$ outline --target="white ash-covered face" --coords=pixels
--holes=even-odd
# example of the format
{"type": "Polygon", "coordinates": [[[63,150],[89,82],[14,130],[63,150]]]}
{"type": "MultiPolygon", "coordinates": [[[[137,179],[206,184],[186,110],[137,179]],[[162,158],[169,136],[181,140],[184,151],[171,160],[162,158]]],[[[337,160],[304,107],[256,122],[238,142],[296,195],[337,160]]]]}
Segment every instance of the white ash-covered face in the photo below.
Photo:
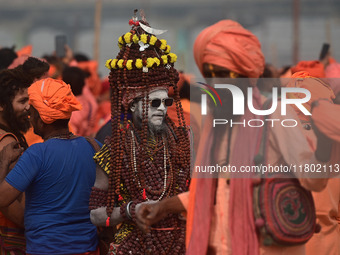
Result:
{"type": "MultiPolygon", "coordinates": [[[[163,90],[158,90],[154,91],[149,94],[149,102],[150,100],[148,111],[148,124],[150,131],[154,132],[158,132],[164,129],[164,122],[167,111],[168,106],[172,105],[173,99],[169,98],[167,90],[161,89],[163,90]]],[[[140,125],[142,118],[142,104],[143,100],[139,100],[139,101],[132,104],[130,108],[131,112],[132,112],[133,120],[139,122],[134,124],[140,125]]]]}

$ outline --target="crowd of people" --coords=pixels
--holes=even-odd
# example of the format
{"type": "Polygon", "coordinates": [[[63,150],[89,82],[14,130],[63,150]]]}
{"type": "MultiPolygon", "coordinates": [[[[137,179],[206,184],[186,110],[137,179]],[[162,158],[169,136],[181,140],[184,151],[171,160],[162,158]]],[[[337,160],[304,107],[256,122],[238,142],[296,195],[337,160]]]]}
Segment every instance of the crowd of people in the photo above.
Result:
{"type": "MultiPolygon", "coordinates": [[[[301,61],[295,65],[279,69],[266,62],[258,38],[236,21],[222,20],[204,29],[195,40],[193,53],[197,65],[205,81],[210,84],[232,83],[250,99],[255,109],[266,108],[275,87],[307,89],[312,96],[302,105],[288,106],[286,114],[281,115],[281,105],[267,118],[280,121],[284,119],[297,120],[293,128],[267,124],[258,128],[239,125],[212,127],[212,120],[221,116],[236,123],[243,123],[256,119],[266,121],[267,117],[258,116],[246,108],[244,115],[234,114],[232,93],[223,94],[220,99],[223,108],[209,107],[210,114],[203,121],[197,102],[190,101],[190,92],[195,84],[193,76],[175,69],[176,56],[167,41],[159,38],[159,31],[153,29],[143,15],[139,19],[136,10],[134,17],[129,21],[130,31],[117,38],[119,50],[116,57],[110,56],[105,65],[110,71],[109,77],[101,78],[97,71],[98,63],[83,54],[76,54],[66,45],[66,55],[61,58],[54,54],[37,57],[31,56],[31,47],[16,51],[12,48],[0,47],[0,254],[60,255],[75,254],[93,255],[136,254],[227,254],[231,255],[304,254],[340,255],[340,180],[337,176],[340,162],[340,81],[340,64],[327,53],[319,60],[301,61]],[[321,166],[322,174],[298,171],[292,177],[295,190],[286,192],[280,183],[274,188],[265,190],[266,194],[257,193],[259,185],[275,185],[270,182],[275,177],[263,178],[249,174],[218,173],[208,178],[191,170],[193,165],[210,165],[214,162],[226,166],[253,166],[258,164],[302,166],[321,166]],[[267,210],[277,210],[284,216],[266,219],[264,210],[257,214],[255,203],[259,201],[261,206],[269,204],[267,210]],[[297,189],[307,196],[299,197],[294,193],[297,189]],[[301,107],[305,108],[311,115],[301,114],[301,107]],[[268,230],[273,221],[275,231],[268,230]],[[270,204],[267,197],[273,197],[274,202],[270,204]],[[248,95],[249,87],[253,94],[248,95]]],[[[301,99],[301,93],[289,93],[289,99],[301,99]]]]}

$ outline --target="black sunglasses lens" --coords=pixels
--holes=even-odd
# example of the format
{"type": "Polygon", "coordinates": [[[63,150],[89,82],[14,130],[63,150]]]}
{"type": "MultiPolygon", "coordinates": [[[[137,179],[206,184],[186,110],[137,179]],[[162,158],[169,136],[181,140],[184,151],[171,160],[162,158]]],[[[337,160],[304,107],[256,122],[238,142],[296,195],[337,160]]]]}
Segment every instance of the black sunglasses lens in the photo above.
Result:
{"type": "Polygon", "coordinates": [[[173,102],[173,98],[168,98],[164,100],[165,106],[170,107],[168,106],[172,106],[173,102]]]}
{"type": "Polygon", "coordinates": [[[161,103],[161,99],[153,99],[151,102],[151,106],[154,107],[159,107],[161,103]]]}

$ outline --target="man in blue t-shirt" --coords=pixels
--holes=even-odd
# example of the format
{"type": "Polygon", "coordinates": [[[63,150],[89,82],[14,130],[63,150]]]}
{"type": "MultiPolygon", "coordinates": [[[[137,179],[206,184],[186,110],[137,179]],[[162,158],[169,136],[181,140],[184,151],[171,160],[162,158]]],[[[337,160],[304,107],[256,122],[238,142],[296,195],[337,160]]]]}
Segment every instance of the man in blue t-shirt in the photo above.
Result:
{"type": "MultiPolygon", "coordinates": [[[[68,124],[72,111],[79,110],[81,106],[72,93],[69,85],[61,81],[49,78],[35,82],[28,90],[30,107],[30,119],[36,133],[44,139],[43,143],[34,144],[25,151],[15,166],[6,177],[0,175],[0,207],[6,206],[11,203],[24,191],[26,195],[25,212],[25,234],[27,242],[27,254],[42,255],[52,254],[56,255],[77,254],[84,254],[95,255],[99,254],[96,227],[90,222],[90,212],[88,208],[91,188],[94,184],[96,173],[96,166],[92,158],[95,152],[95,143],[90,144],[85,138],[75,136],[69,131],[68,124]]],[[[7,168],[12,158],[4,158],[4,153],[2,153],[0,168],[7,168]]]]}

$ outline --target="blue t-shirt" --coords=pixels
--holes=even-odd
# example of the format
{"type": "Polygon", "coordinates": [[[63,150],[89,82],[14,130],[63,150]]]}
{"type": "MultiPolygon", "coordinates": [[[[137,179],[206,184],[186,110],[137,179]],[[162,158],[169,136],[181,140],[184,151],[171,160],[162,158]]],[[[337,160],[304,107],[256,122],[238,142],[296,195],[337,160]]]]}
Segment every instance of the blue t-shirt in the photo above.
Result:
{"type": "Polygon", "coordinates": [[[97,238],[96,227],[90,222],[89,200],[91,189],[94,184],[96,175],[96,166],[93,159],[94,149],[86,139],[82,137],[72,139],[50,139],[43,143],[34,144],[25,151],[15,166],[7,176],[6,181],[12,186],[22,192],[26,192],[25,223],[25,233],[27,245],[27,254],[48,255],[52,254],[56,255],[80,253],[96,250],[98,242],[97,238]]]}

